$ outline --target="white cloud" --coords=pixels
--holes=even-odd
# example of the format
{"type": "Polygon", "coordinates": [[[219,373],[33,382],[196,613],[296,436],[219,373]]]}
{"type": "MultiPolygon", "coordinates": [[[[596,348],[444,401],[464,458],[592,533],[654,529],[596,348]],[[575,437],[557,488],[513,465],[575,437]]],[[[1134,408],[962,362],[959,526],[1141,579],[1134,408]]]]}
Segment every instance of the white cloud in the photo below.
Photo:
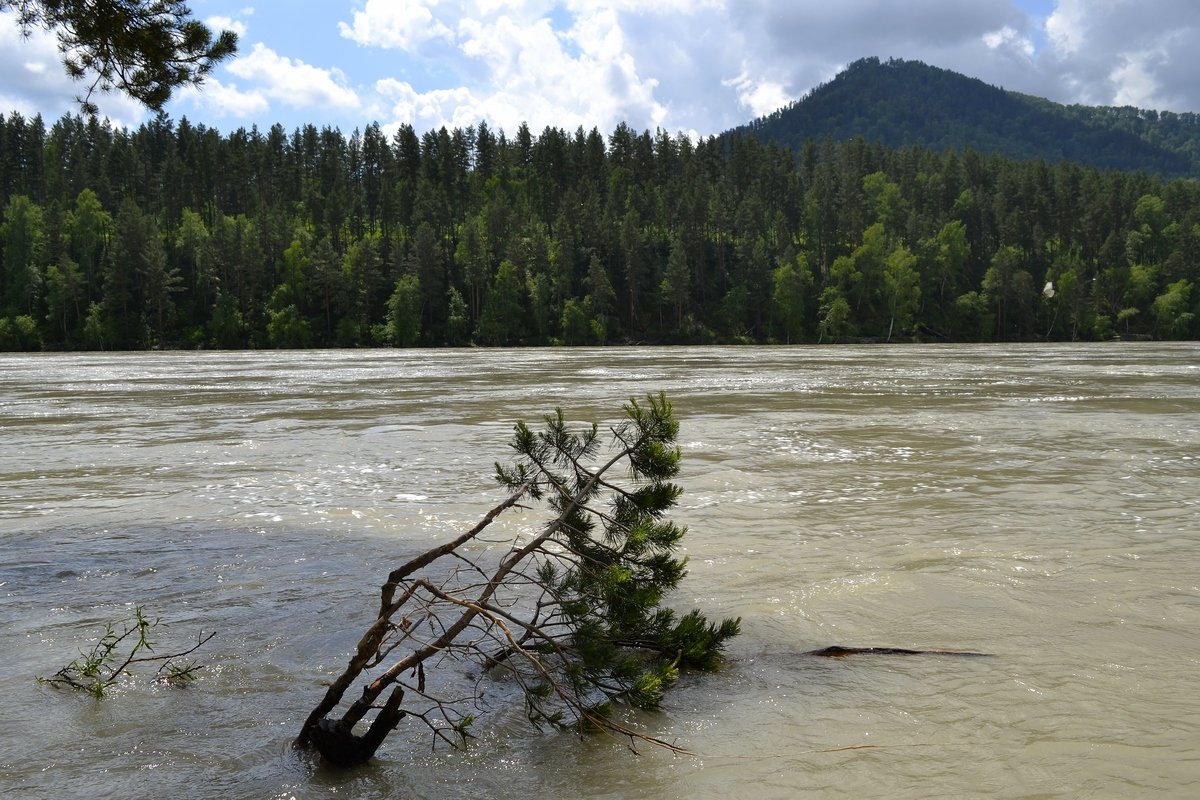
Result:
{"type": "Polygon", "coordinates": [[[1085,7],[1077,0],[1059,0],[1056,10],[1046,19],[1045,30],[1050,43],[1062,56],[1078,53],[1084,38],[1084,29],[1085,7]]]}
{"type": "MultiPolygon", "coordinates": [[[[387,129],[406,121],[421,129],[474,124],[483,119],[512,133],[523,120],[537,132],[546,126],[612,129],[623,120],[633,127],[716,133],[782,107],[861,57],[916,59],[1013,89],[1069,103],[1126,104],[1182,111],[1200,111],[1200,86],[1194,65],[1200,37],[1196,0],[1058,0],[1040,15],[1025,11],[1025,0],[906,0],[905,4],[870,0],[408,0],[357,0],[344,4],[262,4],[258,10],[227,4],[205,20],[210,26],[240,32],[243,55],[220,65],[199,90],[182,90],[170,109],[261,124],[335,124],[347,130],[375,118],[387,129]]],[[[72,98],[86,87],[65,77],[53,36],[38,31],[22,40],[10,13],[0,12],[0,109],[53,118],[78,109],[72,98]]],[[[137,125],[148,113],[118,94],[100,98],[102,112],[137,125]]]]}
{"type": "MultiPolygon", "coordinates": [[[[40,113],[47,125],[63,115],[80,112],[76,97],[87,90],[87,82],[75,82],[65,74],[55,36],[41,29],[34,29],[24,36],[12,13],[0,12],[0,75],[5,76],[0,91],[0,115],[14,110],[29,118],[40,113]]],[[[146,117],[146,112],[141,106],[122,94],[96,92],[91,99],[99,107],[101,114],[117,125],[126,126],[136,124],[146,117]]]]}
{"type": "MultiPolygon", "coordinates": [[[[655,96],[660,82],[641,73],[618,12],[612,5],[589,2],[567,2],[563,7],[547,0],[483,0],[474,3],[457,0],[422,0],[401,6],[369,0],[361,11],[355,12],[352,25],[340,23],[340,34],[359,43],[403,50],[414,56],[426,46],[436,45],[436,57],[426,62],[433,68],[457,77],[457,84],[448,82],[423,92],[413,88],[411,81],[395,79],[376,85],[395,117],[390,121],[449,125],[455,119],[486,120],[511,132],[524,121],[536,130],[549,125],[570,128],[579,125],[610,128],[623,119],[639,126],[653,127],[666,121],[667,109],[655,96]]],[[[681,9],[691,7],[680,0],[666,0],[665,8],[681,9]]],[[[618,5],[627,9],[649,7],[626,0],[618,5]]]]}
{"type": "Polygon", "coordinates": [[[1154,108],[1158,100],[1159,85],[1154,75],[1154,63],[1157,59],[1157,54],[1145,52],[1125,55],[1121,64],[1110,72],[1110,79],[1115,89],[1112,102],[1117,105],[1129,105],[1144,108],[1154,108]]]}
{"type": "Polygon", "coordinates": [[[602,9],[640,15],[692,14],[701,9],[724,9],[728,4],[727,0],[611,0],[607,2],[597,2],[597,0],[565,0],[563,5],[575,13],[587,13],[598,9],[602,9]]]}
{"type": "Polygon", "coordinates": [[[242,91],[234,84],[225,85],[218,79],[210,78],[200,87],[187,87],[179,91],[179,99],[199,109],[210,112],[219,117],[246,118],[265,113],[271,107],[267,98],[261,91],[242,91]]]}
{"type": "Polygon", "coordinates": [[[226,16],[213,16],[205,19],[204,21],[207,26],[215,32],[226,30],[232,31],[240,37],[245,37],[248,27],[246,22],[240,19],[236,19],[226,16]]]}
{"type": "Polygon", "coordinates": [[[352,26],[340,21],[339,30],[341,35],[362,45],[409,49],[433,39],[453,40],[453,31],[435,17],[433,9],[439,5],[439,0],[407,0],[401,3],[390,0],[367,0],[363,10],[354,12],[352,26]]]}
{"type": "Polygon", "coordinates": [[[1039,58],[1039,67],[1063,100],[1101,105],[1128,105],[1177,111],[1200,110],[1200,86],[1195,79],[1196,48],[1200,47],[1200,25],[1194,0],[1155,0],[1149,3],[1132,0],[1108,0],[1102,3],[1086,3],[1081,0],[1060,0],[1057,8],[1046,20],[1048,46],[1039,58]]]}
{"type": "Polygon", "coordinates": [[[227,71],[254,84],[257,88],[252,91],[295,108],[307,108],[353,110],[361,108],[361,102],[356,92],[346,84],[346,76],[339,69],[321,69],[299,60],[281,56],[261,42],[255,44],[249,54],[237,58],[227,67],[227,71]]]}
{"type": "MultiPolygon", "coordinates": [[[[915,59],[980,78],[989,83],[1065,102],[1104,104],[1128,103],[1180,110],[1200,110],[1200,85],[1191,66],[1200,36],[1193,0],[1059,0],[1039,15],[1017,0],[910,0],[901,4],[872,0],[488,0],[361,0],[338,27],[343,37],[364,46],[387,48],[397,53],[389,93],[378,88],[366,106],[392,116],[383,122],[436,125],[484,119],[510,131],[523,120],[536,130],[546,125],[610,129],[622,120],[637,128],[689,129],[715,133],[777,109],[833,77],[844,65],[865,56],[915,59]]],[[[389,75],[372,75],[369,84],[389,75]]]]}
{"type": "Polygon", "coordinates": [[[407,123],[420,130],[434,129],[443,125],[450,127],[465,127],[478,121],[474,115],[478,107],[478,100],[464,87],[417,92],[409,83],[390,78],[377,81],[376,90],[384,100],[386,108],[382,109],[384,116],[391,121],[384,127],[391,132],[401,123],[407,123]]]}
{"type": "Polygon", "coordinates": [[[785,106],[791,99],[783,85],[777,82],[768,80],[754,80],[745,70],[736,77],[722,81],[722,85],[734,88],[737,92],[739,104],[750,112],[755,118],[767,115],[785,106]]]}
{"type": "Polygon", "coordinates": [[[1020,35],[1014,28],[1006,25],[998,30],[983,34],[982,41],[991,50],[997,50],[1003,47],[1016,52],[1027,58],[1032,58],[1036,52],[1033,42],[1029,37],[1020,35]]]}
{"type": "Polygon", "coordinates": [[[0,74],[5,75],[3,99],[9,109],[15,109],[25,114],[41,102],[47,101],[66,107],[81,87],[67,77],[63,70],[54,36],[40,29],[31,30],[27,37],[23,35],[13,15],[4,12],[0,17],[0,74]]]}

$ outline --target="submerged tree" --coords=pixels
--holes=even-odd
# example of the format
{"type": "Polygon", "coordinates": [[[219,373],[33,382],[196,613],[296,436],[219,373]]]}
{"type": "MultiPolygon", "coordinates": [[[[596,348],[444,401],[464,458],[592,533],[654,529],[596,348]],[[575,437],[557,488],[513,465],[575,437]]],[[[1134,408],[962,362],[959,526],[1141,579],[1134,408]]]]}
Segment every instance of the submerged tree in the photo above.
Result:
{"type": "Polygon", "coordinates": [[[105,632],[89,651],[85,652],[49,677],[38,676],[37,682],[56,687],[85,691],[98,698],[102,697],[137,665],[149,663],[159,664],[156,676],[158,682],[170,685],[184,685],[192,681],[202,666],[194,662],[181,662],[180,659],[193,653],[214,637],[216,632],[198,634],[196,644],[190,648],[166,654],[156,653],[149,634],[159,625],[159,619],[147,617],[140,605],[133,612],[132,620],[124,623],[120,631],[111,623],[105,625],[105,632]]]}
{"type": "Polygon", "coordinates": [[[570,431],[561,410],[547,416],[540,432],[518,422],[511,444],[516,456],[511,466],[496,465],[498,479],[511,493],[470,530],[396,568],[384,582],[378,616],[362,638],[347,667],[306,720],[296,743],[315,746],[328,761],[342,766],[365,762],[405,717],[421,721],[439,740],[463,745],[477,713],[484,708],[486,682],[511,686],[522,698],[531,723],[579,731],[601,730],[672,747],[624,725],[610,713],[614,702],[654,709],[682,669],[714,669],[725,641],[740,630],[737,618],[712,625],[698,610],[680,615],[662,603],[684,576],[686,560],[673,555],[687,529],[664,519],[682,491],[672,480],[679,470],[678,426],[667,398],[661,394],[624,406],[624,420],[602,435],[597,425],[570,431]],[[527,502],[544,502],[552,516],[542,527],[518,535],[504,548],[479,548],[485,531],[503,512],[527,502]],[[339,715],[335,713],[344,695],[363,676],[362,693],[339,715]],[[372,710],[378,712],[361,735],[353,730],[372,710]],[[464,685],[464,665],[473,665],[479,675],[464,685]]]}

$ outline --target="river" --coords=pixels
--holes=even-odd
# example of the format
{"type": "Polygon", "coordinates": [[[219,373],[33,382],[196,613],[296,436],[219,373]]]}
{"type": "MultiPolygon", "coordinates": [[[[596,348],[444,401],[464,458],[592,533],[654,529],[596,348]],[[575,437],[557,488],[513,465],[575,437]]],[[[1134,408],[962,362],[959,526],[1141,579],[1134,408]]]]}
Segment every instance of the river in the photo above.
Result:
{"type": "Polygon", "coordinates": [[[1200,346],[1131,343],[1094,345],[250,352],[0,355],[0,794],[6,797],[245,798],[725,798],[1200,797],[1200,346]],[[427,733],[401,725],[369,766],[343,773],[321,767],[288,744],[345,660],[377,604],[379,583],[399,560],[461,532],[503,496],[489,478],[517,419],[535,420],[558,405],[574,420],[613,420],[624,399],[665,390],[681,421],[683,499],[675,519],[687,525],[690,572],[674,603],[744,620],[721,672],[683,678],[659,712],[630,720],[696,755],[529,730],[518,707],[481,718],[470,750],[433,749],[427,733]],[[197,655],[206,666],[186,689],[129,678],[103,701],[37,684],[139,605],[162,620],[155,637],[161,649],[190,644],[201,630],[218,633],[197,655]],[[992,657],[862,656],[839,660],[800,655],[831,644],[978,650],[992,657]]]}

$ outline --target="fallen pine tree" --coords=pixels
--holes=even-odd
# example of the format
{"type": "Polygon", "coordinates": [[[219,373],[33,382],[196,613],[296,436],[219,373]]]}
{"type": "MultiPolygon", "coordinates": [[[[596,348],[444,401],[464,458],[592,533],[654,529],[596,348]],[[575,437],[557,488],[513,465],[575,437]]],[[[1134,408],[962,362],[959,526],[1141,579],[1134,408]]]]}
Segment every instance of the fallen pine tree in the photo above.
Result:
{"type": "Polygon", "coordinates": [[[518,422],[511,444],[515,456],[509,465],[496,464],[497,478],[511,493],[471,529],[393,570],[382,587],[378,612],[343,671],[305,721],[296,744],[315,747],[332,765],[349,766],[369,760],[392,730],[406,719],[425,725],[435,737],[457,746],[464,744],[481,705],[483,680],[510,681],[518,690],[531,723],[578,731],[601,730],[674,748],[671,744],[630,729],[610,713],[615,702],[654,709],[683,669],[715,669],[724,643],[740,631],[737,618],[713,624],[697,610],[680,615],[663,603],[686,573],[686,560],[674,554],[687,530],[664,518],[682,491],[672,480],[679,471],[678,425],[666,396],[661,394],[624,405],[624,419],[602,434],[596,424],[573,432],[560,411],[546,417],[538,432],[518,422]],[[504,511],[531,504],[543,504],[550,514],[546,523],[495,548],[477,547],[488,528],[504,511]],[[480,676],[465,693],[460,680],[468,664],[480,676]],[[342,699],[361,680],[362,687],[345,707],[342,699]]]}

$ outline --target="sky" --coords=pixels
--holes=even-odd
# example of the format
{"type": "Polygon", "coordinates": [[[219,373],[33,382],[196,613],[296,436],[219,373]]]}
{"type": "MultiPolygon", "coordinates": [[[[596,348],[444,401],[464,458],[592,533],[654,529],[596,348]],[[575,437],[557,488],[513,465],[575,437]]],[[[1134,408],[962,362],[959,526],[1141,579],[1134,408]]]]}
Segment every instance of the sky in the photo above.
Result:
{"type": "MultiPolygon", "coordinates": [[[[547,126],[611,132],[621,121],[636,129],[700,136],[716,134],[797,100],[857,59],[868,56],[917,60],[982,79],[990,84],[1062,102],[1200,112],[1200,18],[1196,0],[612,0],[235,0],[190,0],[191,13],[212,27],[239,33],[239,54],[216,68],[201,88],[178,91],[166,113],[227,132],[281,123],[288,131],[309,123],[349,132],[377,121],[388,134],[406,122],[419,132],[487,123],[510,134],[525,122],[536,135],[547,126]]],[[[64,74],[52,35],[37,31],[23,39],[11,13],[0,13],[0,113],[42,114],[47,124],[78,109],[73,99],[82,89],[64,74]]],[[[117,125],[136,126],[151,114],[124,96],[98,97],[100,111],[117,125]]]]}

